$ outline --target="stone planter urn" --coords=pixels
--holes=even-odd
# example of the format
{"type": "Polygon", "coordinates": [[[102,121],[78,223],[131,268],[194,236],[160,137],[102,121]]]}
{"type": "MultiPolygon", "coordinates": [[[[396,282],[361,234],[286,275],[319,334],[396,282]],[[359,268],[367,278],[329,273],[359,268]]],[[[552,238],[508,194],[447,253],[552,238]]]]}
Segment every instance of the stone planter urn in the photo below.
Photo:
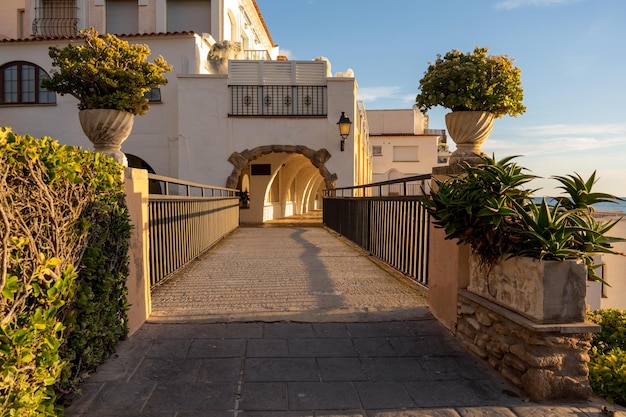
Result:
{"type": "Polygon", "coordinates": [[[84,133],[93,144],[95,151],[103,153],[112,157],[117,161],[124,166],[128,166],[127,158],[121,150],[121,145],[131,133],[134,121],[134,116],[132,113],[111,109],[85,109],[79,111],[79,120],[84,133]]]}
{"type": "Polygon", "coordinates": [[[555,324],[576,323],[585,322],[587,270],[582,260],[569,260],[561,261],[543,260],[527,257],[514,257],[502,261],[490,268],[481,264],[477,255],[470,254],[470,274],[468,291],[518,313],[532,321],[539,324],[555,324]]]}
{"type": "Polygon", "coordinates": [[[455,165],[465,161],[471,164],[479,163],[482,161],[474,154],[482,154],[481,146],[492,131],[495,119],[495,115],[489,112],[477,111],[455,111],[445,115],[445,120],[449,135],[456,144],[456,149],[452,154],[449,161],[449,165],[455,165]]]}

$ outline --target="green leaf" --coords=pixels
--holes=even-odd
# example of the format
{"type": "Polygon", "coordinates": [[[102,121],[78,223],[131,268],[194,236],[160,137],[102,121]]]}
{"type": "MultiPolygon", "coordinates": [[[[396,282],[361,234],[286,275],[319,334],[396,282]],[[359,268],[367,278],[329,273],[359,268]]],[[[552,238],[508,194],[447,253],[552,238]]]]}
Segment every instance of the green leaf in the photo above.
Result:
{"type": "Polygon", "coordinates": [[[15,295],[19,289],[19,278],[14,275],[7,277],[4,287],[2,289],[2,296],[10,301],[14,301],[15,295]]]}

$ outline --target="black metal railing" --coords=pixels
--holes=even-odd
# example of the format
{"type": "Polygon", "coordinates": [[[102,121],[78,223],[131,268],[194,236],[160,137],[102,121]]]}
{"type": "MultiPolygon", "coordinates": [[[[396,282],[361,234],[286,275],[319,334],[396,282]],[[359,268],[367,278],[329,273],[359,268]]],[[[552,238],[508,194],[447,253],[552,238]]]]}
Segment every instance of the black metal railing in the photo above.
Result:
{"type": "Polygon", "coordinates": [[[156,175],[149,174],[152,192],[160,188],[161,194],[150,194],[148,206],[149,215],[150,255],[150,286],[155,286],[204,252],[237,227],[239,222],[239,198],[237,190],[194,183],[156,175]]]}
{"type": "Polygon", "coordinates": [[[424,286],[428,286],[428,248],[430,225],[430,218],[422,202],[430,188],[430,175],[413,177],[359,186],[325,190],[323,202],[323,221],[325,225],[353,242],[381,260],[424,286]]]}
{"type": "Polygon", "coordinates": [[[327,116],[327,86],[312,86],[270,85],[229,85],[231,105],[229,116],[327,116]]]}

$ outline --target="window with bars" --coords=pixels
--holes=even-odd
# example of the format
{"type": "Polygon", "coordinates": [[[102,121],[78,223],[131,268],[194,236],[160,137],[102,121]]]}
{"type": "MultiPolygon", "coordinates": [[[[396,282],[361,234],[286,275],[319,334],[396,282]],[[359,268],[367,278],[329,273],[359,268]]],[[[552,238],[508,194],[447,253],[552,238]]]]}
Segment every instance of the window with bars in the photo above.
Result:
{"type": "Polygon", "coordinates": [[[32,30],[34,36],[49,36],[53,37],[62,36],[74,36],[78,34],[77,0],[38,0],[37,7],[35,7],[35,17],[33,20],[32,30]]]}
{"type": "Polygon", "coordinates": [[[0,104],[6,105],[15,104],[49,104],[56,103],[56,94],[41,87],[40,83],[42,79],[49,78],[48,74],[42,69],[34,64],[26,62],[12,62],[0,67],[0,104]]]}

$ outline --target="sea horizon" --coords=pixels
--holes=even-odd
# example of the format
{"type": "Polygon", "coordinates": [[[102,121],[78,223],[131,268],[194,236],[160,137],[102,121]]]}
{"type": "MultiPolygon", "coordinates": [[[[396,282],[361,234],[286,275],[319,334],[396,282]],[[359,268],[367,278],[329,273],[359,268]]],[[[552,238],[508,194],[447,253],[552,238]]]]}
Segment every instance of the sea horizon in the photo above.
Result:
{"type": "MultiPolygon", "coordinates": [[[[617,211],[621,212],[626,213],[626,197],[618,197],[622,200],[618,200],[613,203],[611,202],[605,202],[594,204],[593,207],[598,211],[617,211]]],[[[544,197],[533,197],[533,199],[536,203],[540,203],[544,197]]],[[[555,197],[545,196],[549,204],[555,197]]]]}

